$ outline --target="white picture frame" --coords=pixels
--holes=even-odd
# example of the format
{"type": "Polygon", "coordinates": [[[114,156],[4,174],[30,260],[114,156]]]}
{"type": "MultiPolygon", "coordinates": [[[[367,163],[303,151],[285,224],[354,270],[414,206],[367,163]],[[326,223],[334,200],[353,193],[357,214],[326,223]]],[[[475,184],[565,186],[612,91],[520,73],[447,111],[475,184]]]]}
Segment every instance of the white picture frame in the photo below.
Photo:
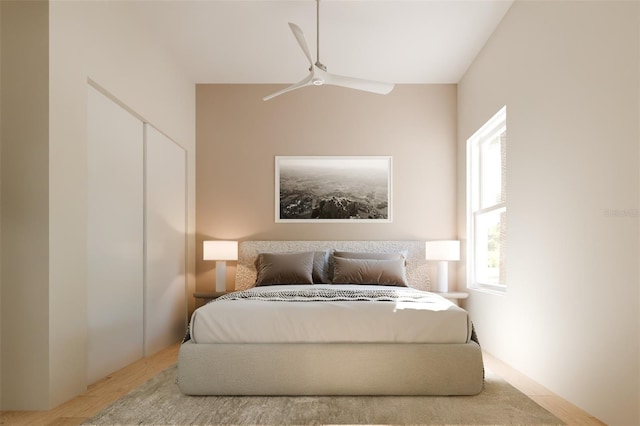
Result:
{"type": "Polygon", "coordinates": [[[275,220],[279,223],[392,223],[392,156],[275,156],[275,220]]]}

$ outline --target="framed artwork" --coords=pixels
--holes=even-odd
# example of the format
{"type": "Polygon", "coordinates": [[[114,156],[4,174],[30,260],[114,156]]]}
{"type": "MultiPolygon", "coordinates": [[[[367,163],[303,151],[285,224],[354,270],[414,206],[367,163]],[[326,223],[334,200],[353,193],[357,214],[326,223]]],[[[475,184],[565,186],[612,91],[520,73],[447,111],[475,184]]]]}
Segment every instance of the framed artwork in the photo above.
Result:
{"type": "Polygon", "coordinates": [[[378,222],[391,223],[392,201],[392,156],[275,156],[275,212],[276,222],[316,222],[335,223],[354,222],[373,223],[378,222]]]}

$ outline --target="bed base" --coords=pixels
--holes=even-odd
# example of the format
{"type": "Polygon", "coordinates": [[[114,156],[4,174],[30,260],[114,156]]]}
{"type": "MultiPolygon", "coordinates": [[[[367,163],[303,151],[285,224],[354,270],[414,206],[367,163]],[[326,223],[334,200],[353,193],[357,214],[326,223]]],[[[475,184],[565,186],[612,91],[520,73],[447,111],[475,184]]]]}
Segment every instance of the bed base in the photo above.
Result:
{"type": "Polygon", "coordinates": [[[463,344],[399,344],[367,343],[301,344],[196,344],[188,340],[180,348],[178,360],[178,386],[183,393],[189,395],[356,395],[475,395],[483,389],[484,373],[481,348],[473,341],[463,344]]]}

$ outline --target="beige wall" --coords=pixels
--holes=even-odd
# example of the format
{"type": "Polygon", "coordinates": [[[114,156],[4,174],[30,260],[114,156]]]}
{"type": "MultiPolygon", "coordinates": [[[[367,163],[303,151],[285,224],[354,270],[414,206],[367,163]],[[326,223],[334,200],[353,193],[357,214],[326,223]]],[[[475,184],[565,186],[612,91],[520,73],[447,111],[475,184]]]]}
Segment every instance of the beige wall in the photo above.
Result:
{"type": "Polygon", "coordinates": [[[465,144],[467,138],[502,106],[507,104],[508,146],[508,291],[502,296],[472,291],[467,305],[484,349],[609,424],[640,424],[638,408],[639,389],[638,258],[639,159],[638,96],[639,65],[638,2],[516,2],[458,85],[459,230],[464,236],[465,144]]]}
{"type": "MultiPolygon", "coordinates": [[[[214,262],[201,262],[201,240],[214,239],[259,240],[264,239],[289,240],[341,240],[440,239],[456,237],[456,172],[456,85],[399,85],[389,95],[383,96],[330,86],[305,88],[264,102],[262,97],[282,87],[273,85],[197,85],[197,253],[198,289],[202,291],[214,290],[214,262]],[[274,157],[285,155],[393,155],[393,223],[363,224],[275,224],[274,157]]],[[[229,265],[227,286],[232,289],[235,267],[229,265]]]]}
{"type": "Polygon", "coordinates": [[[15,247],[11,252],[3,251],[2,284],[3,346],[2,409],[48,409],[84,391],[86,387],[87,343],[86,235],[87,217],[87,85],[92,80],[133,111],[184,147],[188,151],[189,221],[190,242],[189,261],[190,287],[194,287],[195,179],[195,86],[147,30],[139,25],[134,4],[127,2],[17,2],[21,8],[36,7],[44,14],[40,19],[7,17],[8,2],[2,2],[3,48],[7,33],[15,40],[18,58],[28,58],[26,44],[12,36],[25,33],[38,38],[39,47],[31,64],[11,63],[22,66],[19,73],[7,65],[12,52],[3,49],[3,83],[10,77],[31,81],[15,88],[15,98],[3,91],[3,123],[9,122],[5,100],[9,98],[20,138],[7,143],[8,126],[3,127],[2,245],[15,247]],[[15,218],[22,220],[22,228],[17,228],[9,221],[15,218]],[[13,195],[21,204],[9,204],[7,199],[13,195]],[[12,180],[4,179],[13,169],[17,173],[12,180]],[[24,103],[25,109],[16,109],[12,102],[24,103]]]}
{"type": "Polygon", "coordinates": [[[48,69],[48,4],[44,2],[8,2],[2,2],[2,85],[1,112],[2,118],[1,189],[1,220],[2,252],[1,263],[2,365],[2,407],[24,407],[19,401],[28,398],[38,402],[32,408],[46,408],[48,401],[48,293],[48,248],[49,242],[48,203],[48,133],[49,129],[48,106],[49,74],[48,69]]]}

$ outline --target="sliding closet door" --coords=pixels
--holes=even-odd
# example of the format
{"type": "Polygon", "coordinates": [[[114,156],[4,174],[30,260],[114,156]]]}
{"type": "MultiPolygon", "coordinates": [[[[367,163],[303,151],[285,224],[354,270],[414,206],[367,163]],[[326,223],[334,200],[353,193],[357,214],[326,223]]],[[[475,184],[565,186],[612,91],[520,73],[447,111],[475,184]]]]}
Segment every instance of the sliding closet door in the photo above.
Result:
{"type": "Polygon", "coordinates": [[[88,384],[92,383],[142,357],[143,353],[143,138],[143,123],[118,105],[89,85],[88,90],[88,334],[88,384]]]}
{"type": "Polygon", "coordinates": [[[145,165],[146,169],[145,189],[146,197],[145,216],[146,244],[145,265],[145,327],[145,355],[148,356],[181,340],[185,333],[187,317],[186,305],[186,153],[183,149],[150,125],[145,125],[145,165]]]}

